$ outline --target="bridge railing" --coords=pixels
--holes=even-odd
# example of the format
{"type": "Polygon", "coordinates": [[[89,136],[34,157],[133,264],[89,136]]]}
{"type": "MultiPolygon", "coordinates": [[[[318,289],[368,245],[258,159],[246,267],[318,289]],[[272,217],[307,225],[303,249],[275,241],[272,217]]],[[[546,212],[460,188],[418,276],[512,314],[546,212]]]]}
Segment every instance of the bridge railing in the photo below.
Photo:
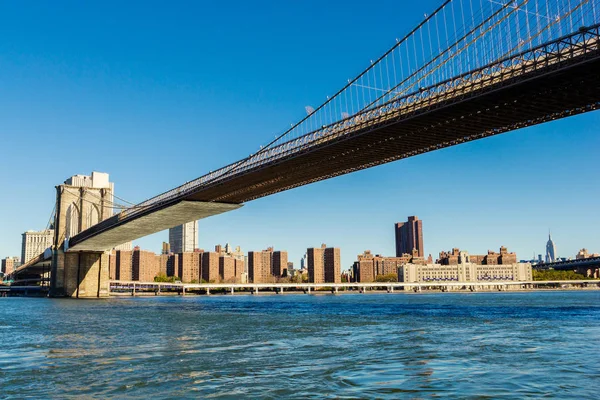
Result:
{"type": "Polygon", "coordinates": [[[587,257],[589,258],[584,258],[562,261],[551,262],[539,263],[533,266],[534,269],[544,270],[553,268],[568,267],[572,267],[570,266],[576,267],[581,266],[600,265],[600,257],[587,257]]]}
{"type": "Polygon", "coordinates": [[[598,49],[598,25],[559,39],[555,42],[548,43],[510,58],[507,58],[441,83],[416,91],[398,99],[393,100],[377,108],[364,111],[354,116],[280,145],[242,162],[232,171],[238,174],[272,163],[318,144],[326,142],[348,134],[390,121],[423,107],[430,107],[435,104],[444,102],[458,96],[463,96],[474,90],[481,89],[515,77],[524,74],[532,72],[540,68],[547,68],[551,65],[598,49]]]}
{"type": "Polygon", "coordinates": [[[283,134],[256,153],[259,158],[273,148],[360,114],[365,110],[374,109],[422,88],[431,86],[505,58],[509,58],[526,50],[554,40],[574,31],[581,26],[589,26],[599,22],[596,9],[599,5],[599,0],[578,0],[549,2],[545,0],[491,0],[476,2],[469,0],[446,1],[420,24],[400,40],[395,45],[360,74],[316,109],[307,106],[307,115],[283,134]]]}
{"type": "Polygon", "coordinates": [[[574,33],[561,37],[556,40],[505,58],[430,86],[421,88],[401,97],[393,99],[378,107],[362,111],[357,114],[265,150],[248,158],[219,169],[139,204],[119,214],[120,218],[130,217],[151,207],[171,201],[193,193],[209,184],[215,184],[254,169],[260,168],[319,145],[358,131],[362,131],[394,120],[424,108],[429,108],[448,101],[459,96],[463,96],[541,68],[547,68],[559,62],[599,50],[599,24],[593,26],[582,28],[574,33]]]}
{"type": "MultiPolygon", "coordinates": [[[[445,0],[435,11],[360,74],[315,110],[307,108],[308,115],[277,138],[254,154],[143,202],[119,214],[120,219],[130,217],[157,205],[167,203],[192,193],[209,184],[221,182],[255,168],[259,168],[327,141],[383,123],[420,107],[430,107],[448,97],[506,77],[510,74],[524,73],[527,68],[536,68],[542,59],[549,63],[553,58],[546,51],[556,55],[563,51],[572,56],[576,50],[572,41],[580,32],[569,35],[580,27],[593,26],[599,22],[600,0],[579,0],[550,2],[543,0],[491,0],[476,2],[469,0],[445,0]],[[566,39],[570,42],[562,50],[550,49],[553,45],[566,45],[566,39]]],[[[597,40],[597,28],[595,34],[591,40],[597,40]]],[[[583,42],[575,41],[578,46],[583,42]]]]}

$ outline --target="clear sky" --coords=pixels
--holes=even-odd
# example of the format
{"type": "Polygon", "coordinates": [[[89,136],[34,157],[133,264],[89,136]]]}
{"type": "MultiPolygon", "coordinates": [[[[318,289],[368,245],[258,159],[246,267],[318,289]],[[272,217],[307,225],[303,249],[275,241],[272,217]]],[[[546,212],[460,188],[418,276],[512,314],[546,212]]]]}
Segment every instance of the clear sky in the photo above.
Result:
{"type": "MultiPolygon", "coordinates": [[[[442,1],[271,1],[106,1],[99,2],[61,1],[0,2],[0,257],[20,255],[21,232],[45,227],[55,200],[54,186],[74,174],[89,174],[92,170],[110,173],[118,196],[136,203],[250,154],[303,116],[305,105],[317,106],[375,59],[442,1]]],[[[600,253],[600,156],[600,112],[594,112],[422,155],[256,200],[233,212],[200,221],[200,246],[206,249],[228,242],[246,251],[272,247],[288,250],[296,266],[305,249],[325,243],[342,249],[342,267],[348,267],[365,248],[384,255],[394,255],[393,223],[414,214],[423,220],[425,251],[433,255],[456,246],[476,254],[505,245],[522,259],[543,252],[550,228],[560,256],[573,257],[581,247],[600,253]]],[[[136,241],[141,247],[158,252],[169,233],[163,232],[136,241]]]]}

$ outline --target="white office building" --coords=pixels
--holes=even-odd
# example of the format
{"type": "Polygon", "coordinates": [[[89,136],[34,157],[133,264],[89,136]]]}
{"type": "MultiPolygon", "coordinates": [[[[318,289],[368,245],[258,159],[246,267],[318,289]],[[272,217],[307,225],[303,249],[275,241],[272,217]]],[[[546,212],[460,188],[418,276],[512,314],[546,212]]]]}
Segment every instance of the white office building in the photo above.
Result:
{"type": "Polygon", "coordinates": [[[21,263],[24,264],[44,252],[45,250],[53,245],[54,233],[53,228],[41,231],[34,231],[30,230],[22,234],[22,242],[21,263]]]}

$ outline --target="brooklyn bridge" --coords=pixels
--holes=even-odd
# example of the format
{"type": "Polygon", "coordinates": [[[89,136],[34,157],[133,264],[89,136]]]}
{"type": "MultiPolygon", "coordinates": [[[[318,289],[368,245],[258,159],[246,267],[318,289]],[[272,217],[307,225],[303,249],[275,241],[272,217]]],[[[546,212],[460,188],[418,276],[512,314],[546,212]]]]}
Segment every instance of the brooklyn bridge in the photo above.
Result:
{"type": "Polygon", "coordinates": [[[19,269],[17,273],[35,275],[49,270],[55,295],[79,296],[85,282],[87,296],[101,297],[107,294],[108,286],[102,253],[120,244],[187,222],[235,209],[252,200],[340,175],[447,147],[586,112],[596,110],[600,103],[600,0],[445,0],[417,26],[402,37],[383,55],[319,106],[306,108],[306,116],[277,137],[246,157],[143,202],[126,208],[116,215],[107,215],[93,224],[78,223],[78,229],[67,229],[67,220],[84,219],[83,214],[67,214],[73,199],[58,191],[55,221],[56,235],[53,247],[19,269]]]}

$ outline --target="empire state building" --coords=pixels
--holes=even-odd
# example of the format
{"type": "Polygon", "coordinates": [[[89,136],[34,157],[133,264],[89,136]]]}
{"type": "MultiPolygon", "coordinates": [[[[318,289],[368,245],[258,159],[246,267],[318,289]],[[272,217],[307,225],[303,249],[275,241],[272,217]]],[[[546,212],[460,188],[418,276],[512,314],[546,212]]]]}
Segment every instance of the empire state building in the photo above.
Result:
{"type": "Polygon", "coordinates": [[[556,260],[556,248],[554,243],[551,237],[551,235],[549,232],[549,238],[546,247],[546,262],[555,262],[556,260]]]}

